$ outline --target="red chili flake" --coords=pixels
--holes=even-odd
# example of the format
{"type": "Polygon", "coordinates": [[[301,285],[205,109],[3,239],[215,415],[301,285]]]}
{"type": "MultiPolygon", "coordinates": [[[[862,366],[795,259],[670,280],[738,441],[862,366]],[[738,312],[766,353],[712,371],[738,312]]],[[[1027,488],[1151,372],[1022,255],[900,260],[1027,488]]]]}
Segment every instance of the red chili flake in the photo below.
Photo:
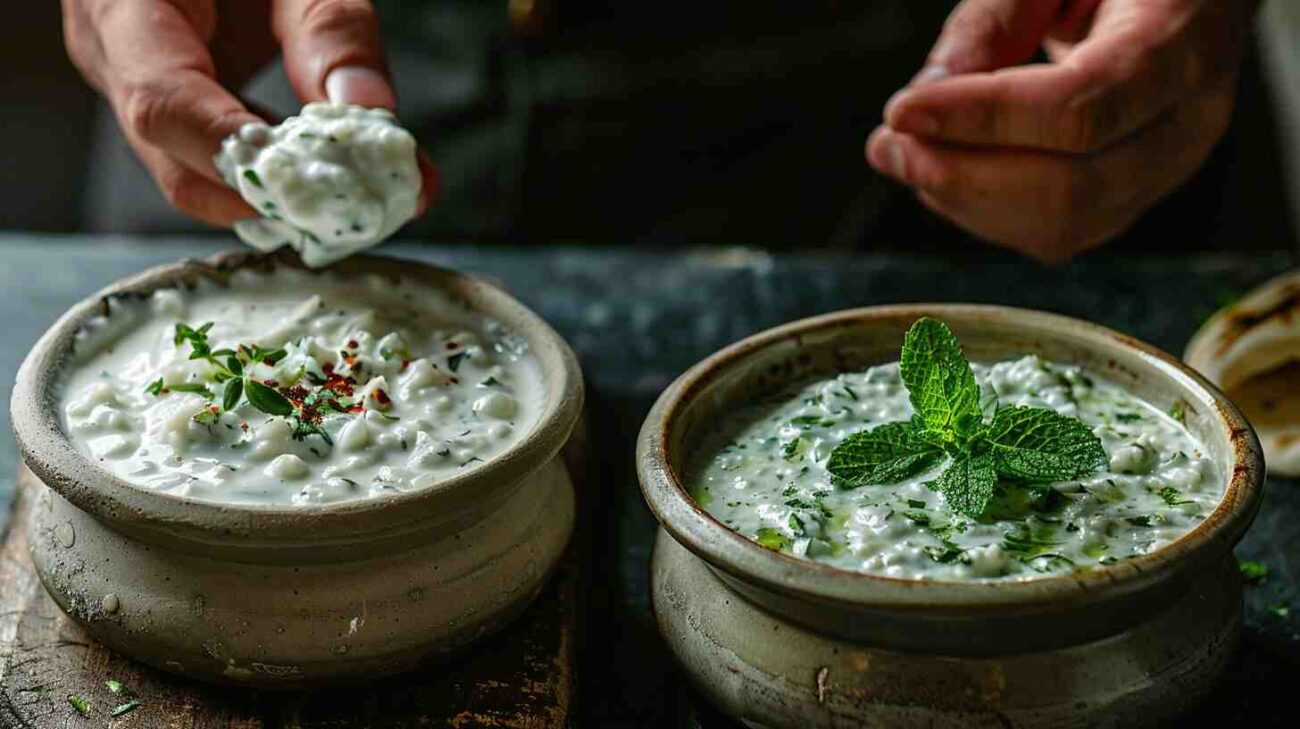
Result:
{"type": "Polygon", "coordinates": [[[281,393],[287,398],[296,403],[300,403],[308,396],[309,392],[307,389],[301,386],[296,385],[281,390],[281,393]]]}
{"type": "Polygon", "coordinates": [[[322,364],[322,368],[323,372],[327,375],[331,375],[335,368],[335,364],[328,361],[322,364]]]}
{"type": "Polygon", "coordinates": [[[249,424],[245,421],[246,422],[242,422],[240,426],[242,431],[247,432],[251,429],[250,428],[249,424]]]}
{"type": "Polygon", "coordinates": [[[399,372],[400,371],[404,372],[408,368],[410,364],[410,360],[403,359],[400,364],[399,372]]]}
{"type": "Polygon", "coordinates": [[[458,384],[460,383],[460,379],[458,377],[452,376],[449,379],[452,384],[458,384]]]}
{"type": "Polygon", "coordinates": [[[356,349],[359,347],[359,343],[353,339],[347,342],[346,345],[347,349],[356,349]]]}
{"type": "Polygon", "coordinates": [[[353,378],[333,373],[323,386],[339,395],[352,395],[355,382],[353,378]]]}
{"type": "Polygon", "coordinates": [[[371,396],[382,406],[386,406],[390,405],[392,401],[385,391],[381,388],[377,388],[371,392],[371,396]]]}
{"type": "Polygon", "coordinates": [[[447,342],[445,346],[447,350],[453,351],[459,349],[460,345],[455,342],[447,342]]]}
{"type": "Polygon", "coordinates": [[[268,366],[274,366],[277,361],[275,358],[270,357],[266,357],[261,360],[262,363],[268,366]]]}

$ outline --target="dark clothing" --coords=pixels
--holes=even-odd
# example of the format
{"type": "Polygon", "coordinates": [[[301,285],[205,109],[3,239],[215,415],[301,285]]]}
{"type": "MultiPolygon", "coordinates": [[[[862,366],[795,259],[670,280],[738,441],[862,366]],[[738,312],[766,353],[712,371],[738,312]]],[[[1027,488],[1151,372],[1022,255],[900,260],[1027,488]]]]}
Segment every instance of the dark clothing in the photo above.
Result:
{"type": "MultiPolygon", "coordinates": [[[[504,2],[431,1],[379,3],[404,122],[415,133],[443,172],[443,192],[431,211],[403,233],[428,238],[523,243],[663,244],[721,243],[790,248],[986,249],[917,206],[908,191],[873,172],[864,162],[863,145],[889,95],[916,73],[950,6],[943,3],[715,2],[601,3],[590,0],[556,0],[552,28],[537,35],[519,34],[509,21],[504,2]]],[[[1244,138],[1234,131],[1194,186],[1174,198],[1180,210],[1129,238],[1142,247],[1209,247],[1249,240],[1276,245],[1287,237],[1284,215],[1259,216],[1260,191],[1271,189],[1276,211],[1284,210],[1270,132],[1244,138]]],[[[129,155],[106,114],[101,135],[118,148],[97,167],[90,197],[92,228],[119,231],[173,230],[191,225],[167,208],[129,155]]],[[[278,70],[255,83],[251,96],[286,114],[298,106],[278,70]]],[[[1257,113],[1263,102],[1257,77],[1251,74],[1244,95],[1257,113]]],[[[1240,109],[1253,128],[1267,127],[1268,116],[1240,109]]]]}

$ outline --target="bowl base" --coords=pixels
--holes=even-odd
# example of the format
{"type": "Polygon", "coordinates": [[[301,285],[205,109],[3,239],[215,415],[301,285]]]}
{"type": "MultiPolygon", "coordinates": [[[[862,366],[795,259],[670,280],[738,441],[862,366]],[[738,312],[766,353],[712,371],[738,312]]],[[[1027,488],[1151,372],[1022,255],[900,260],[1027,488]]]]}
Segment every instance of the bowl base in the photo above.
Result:
{"type": "Polygon", "coordinates": [[[687,676],[718,708],[752,727],[972,727],[1147,726],[1190,709],[1222,673],[1240,631],[1242,607],[1240,580],[1231,556],[1196,579],[1184,595],[1151,618],[1133,626],[1116,614],[1122,632],[1098,641],[1045,651],[996,657],[958,657],[884,650],[811,631],[758,608],[726,586],[707,565],[660,529],[652,566],[653,605],[660,630],[687,676]]]}

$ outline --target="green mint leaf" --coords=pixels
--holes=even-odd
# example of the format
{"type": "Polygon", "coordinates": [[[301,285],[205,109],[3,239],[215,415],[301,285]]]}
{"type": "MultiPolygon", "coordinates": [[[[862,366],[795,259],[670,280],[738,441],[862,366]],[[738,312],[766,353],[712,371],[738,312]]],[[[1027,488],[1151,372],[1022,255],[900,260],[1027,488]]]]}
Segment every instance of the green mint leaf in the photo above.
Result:
{"type": "Polygon", "coordinates": [[[851,489],[866,485],[879,485],[897,483],[932,466],[944,454],[940,446],[928,440],[909,422],[886,423],[871,430],[852,434],[835,447],[827,463],[827,468],[837,486],[851,489]]]}
{"type": "Polygon", "coordinates": [[[131,700],[114,708],[110,714],[110,717],[117,717],[128,713],[134,710],[140,706],[140,700],[131,700]]]}
{"type": "Polygon", "coordinates": [[[952,509],[969,517],[977,517],[982,513],[993,494],[997,481],[994,465],[994,457],[990,454],[987,453],[975,456],[962,456],[955,459],[938,479],[938,486],[952,509]]]}
{"type": "Polygon", "coordinates": [[[224,411],[232,411],[237,407],[243,395],[244,387],[244,382],[242,378],[233,378],[228,380],[224,389],[222,406],[224,411]]]}
{"type": "Polygon", "coordinates": [[[232,355],[227,358],[226,363],[227,367],[234,376],[239,377],[243,375],[243,368],[242,364],[237,357],[232,354],[232,355]]]}
{"type": "Polygon", "coordinates": [[[900,359],[900,374],[919,419],[931,430],[951,440],[968,435],[979,427],[981,415],[979,386],[954,334],[945,323],[930,318],[921,318],[906,333],[900,359]]]}
{"type": "Polygon", "coordinates": [[[1027,481],[1046,482],[1079,478],[1092,473],[1106,464],[1107,458],[1101,442],[1083,422],[1044,408],[1013,407],[999,410],[983,438],[988,442],[998,475],[1027,481]]]}
{"type": "Polygon", "coordinates": [[[287,417],[293,413],[292,404],[282,395],[272,388],[256,380],[247,379],[244,386],[249,402],[258,410],[270,415],[287,417]]]}

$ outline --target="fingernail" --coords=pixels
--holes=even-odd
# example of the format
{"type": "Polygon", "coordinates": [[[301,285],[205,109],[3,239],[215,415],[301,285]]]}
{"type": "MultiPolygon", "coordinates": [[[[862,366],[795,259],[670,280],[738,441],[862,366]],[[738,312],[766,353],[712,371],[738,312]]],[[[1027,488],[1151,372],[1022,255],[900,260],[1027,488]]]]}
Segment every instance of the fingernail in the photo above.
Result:
{"type": "Polygon", "coordinates": [[[918,87],[944,79],[952,74],[946,68],[939,65],[927,65],[916,74],[909,83],[909,86],[918,87]]]}
{"type": "Polygon", "coordinates": [[[368,107],[395,109],[396,103],[395,95],[387,78],[379,72],[371,68],[359,66],[342,66],[331,71],[325,79],[325,89],[327,97],[331,102],[353,104],[368,107]]]}

